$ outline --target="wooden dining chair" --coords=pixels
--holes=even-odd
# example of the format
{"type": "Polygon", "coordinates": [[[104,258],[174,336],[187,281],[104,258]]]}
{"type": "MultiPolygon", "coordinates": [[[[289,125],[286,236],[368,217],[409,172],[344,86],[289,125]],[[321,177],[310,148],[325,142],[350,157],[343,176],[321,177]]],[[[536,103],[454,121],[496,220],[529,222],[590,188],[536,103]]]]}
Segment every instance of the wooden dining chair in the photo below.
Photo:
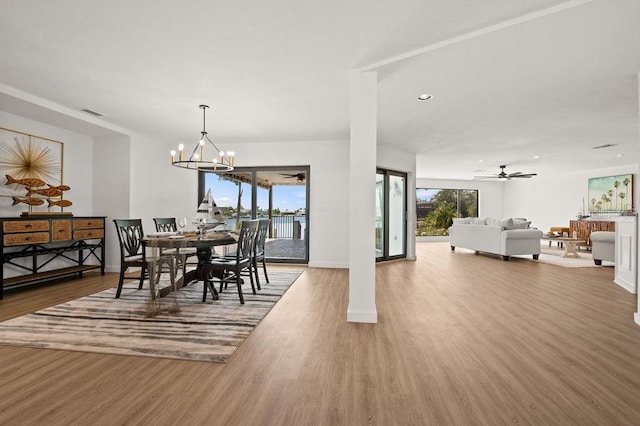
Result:
{"type": "MultiPolygon", "coordinates": [[[[170,217],[168,218],[153,218],[153,219],[157,232],[176,232],[178,231],[176,218],[170,217]]],[[[186,272],[186,268],[187,264],[197,265],[198,262],[188,262],[189,258],[197,256],[197,251],[193,248],[186,248],[181,251],[184,256],[179,257],[184,260],[182,266],[183,276],[186,272]]]]}
{"type": "Polygon", "coordinates": [[[244,298],[241,286],[243,282],[242,277],[244,275],[249,277],[253,293],[256,294],[256,290],[254,282],[254,277],[252,273],[252,255],[259,224],[259,220],[244,220],[241,224],[235,256],[221,257],[214,257],[204,265],[206,277],[203,292],[203,302],[206,301],[207,291],[209,288],[215,300],[216,296],[215,283],[220,283],[220,292],[229,283],[235,282],[238,292],[240,303],[244,305],[244,298]]]}
{"type": "Polygon", "coordinates": [[[270,219],[259,219],[259,224],[254,246],[252,257],[252,272],[254,273],[258,290],[261,290],[261,288],[258,270],[258,263],[261,262],[266,282],[269,283],[269,280],[266,267],[265,244],[270,223],[270,219]]]}
{"type": "Polygon", "coordinates": [[[153,219],[157,232],[177,232],[177,224],[175,218],[153,218],[153,219]]]}
{"type": "Polygon", "coordinates": [[[120,275],[116,294],[115,298],[119,298],[121,294],[122,289],[125,279],[135,279],[139,281],[139,285],[138,289],[142,289],[144,280],[148,276],[147,271],[147,264],[142,240],[144,233],[141,219],[114,219],[113,221],[116,227],[120,248],[120,275]],[[131,277],[126,276],[126,271],[130,268],[140,268],[140,272],[139,276],[131,277]]]}

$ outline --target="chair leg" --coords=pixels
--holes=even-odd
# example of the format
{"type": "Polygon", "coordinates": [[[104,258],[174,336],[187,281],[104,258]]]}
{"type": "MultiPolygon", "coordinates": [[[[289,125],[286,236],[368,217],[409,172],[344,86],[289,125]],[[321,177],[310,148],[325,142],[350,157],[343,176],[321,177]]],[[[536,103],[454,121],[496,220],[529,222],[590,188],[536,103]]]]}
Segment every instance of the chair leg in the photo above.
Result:
{"type": "Polygon", "coordinates": [[[240,299],[240,303],[243,304],[245,303],[242,290],[241,285],[240,268],[237,268],[236,271],[236,283],[238,291],[239,299],[240,299]]]}
{"type": "Polygon", "coordinates": [[[116,295],[115,297],[116,299],[120,297],[123,286],[124,281],[125,269],[121,267],[121,270],[118,285],[116,295]]]}
{"type": "Polygon", "coordinates": [[[138,290],[141,290],[143,287],[144,278],[146,273],[146,265],[143,265],[141,268],[140,274],[139,285],[138,290]]]}
{"type": "Polygon", "coordinates": [[[254,274],[255,275],[256,285],[258,290],[261,290],[261,287],[259,277],[257,259],[254,258],[251,263],[250,272],[250,274],[254,274]]]}
{"type": "Polygon", "coordinates": [[[264,257],[263,257],[262,261],[263,269],[266,281],[268,283],[270,282],[267,274],[266,263],[266,261],[264,257]]]}
{"type": "Polygon", "coordinates": [[[252,289],[253,294],[255,295],[256,293],[256,288],[254,284],[254,277],[252,273],[252,268],[250,263],[249,265],[249,276],[252,289]]]}

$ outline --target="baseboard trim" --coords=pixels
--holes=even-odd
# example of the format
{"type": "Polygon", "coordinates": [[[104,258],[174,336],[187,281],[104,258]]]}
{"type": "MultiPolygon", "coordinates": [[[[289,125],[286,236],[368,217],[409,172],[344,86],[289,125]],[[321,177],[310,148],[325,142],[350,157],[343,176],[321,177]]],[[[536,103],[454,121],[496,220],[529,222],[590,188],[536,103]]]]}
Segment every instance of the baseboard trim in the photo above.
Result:
{"type": "Polygon", "coordinates": [[[347,316],[347,322],[364,323],[377,323],[377,312],[375,311],[371,312],[367,311],[367,312],[362,311],[358,312],[350,311],[348,309],[347,316]]]}
{"type": "Polygon", "coordinates": [[[636,294],[635,287],[633,283],[627,282],[618,278],[619,279],[614,279],[614,283],[618,285],[633,294],[636,294]]]}
{"type": "Polygon", "coordinates": [[[316,268],[321,268],[342,269],[348,269],[349,265],[348,264],[340,263],[333,263],[313,262],[309,262],[307,267],[316,268]]]}

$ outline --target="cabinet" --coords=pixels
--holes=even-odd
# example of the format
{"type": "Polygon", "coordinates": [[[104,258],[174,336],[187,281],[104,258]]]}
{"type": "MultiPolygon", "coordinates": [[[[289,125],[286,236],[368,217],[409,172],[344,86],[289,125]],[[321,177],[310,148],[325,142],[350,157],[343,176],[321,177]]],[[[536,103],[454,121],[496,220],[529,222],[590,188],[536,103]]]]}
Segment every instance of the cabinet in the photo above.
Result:
{"type": "Polygon", "coordinates": [[[615,267],[614,282],[633,294],[637,294],[637,220],[636,216],[621,216],[616,220],[615,243],[615,267]]]}
{"type": "Polygon", "coordinates": [[[577,237],[586,241],[586,246],[591,247],[591,243],[590,236],[591,232],[598,231],[615,231],[615,222],[611,221],[582,220],[570,220],[569,233],[570,238],[573,234],[573,230],[577,232],[577,237]]]}
{"type": "Polygon", "coordinates": [[[105,267],[105,217],[86,217],[48,216],[44,218],[0,218],[0,239],[2,243],[0,254],[2,261],[0,299],[3,298],[4,289],[14,288],[72,275],[82,276],[84,271],[99,268],[103,276],[105,267]],[[24,274],[5,278],[5,271],[9,268],[25,273],[24,274]]]}

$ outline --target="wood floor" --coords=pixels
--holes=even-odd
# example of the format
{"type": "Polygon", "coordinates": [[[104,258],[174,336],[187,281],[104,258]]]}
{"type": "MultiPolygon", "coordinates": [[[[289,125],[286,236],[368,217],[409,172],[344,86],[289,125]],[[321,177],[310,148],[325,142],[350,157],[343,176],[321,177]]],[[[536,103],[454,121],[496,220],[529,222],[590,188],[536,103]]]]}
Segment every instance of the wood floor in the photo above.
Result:
{"type": "MultiPolygon", "coordinates": [[[[491,425],[514,424],[549,425],[640,425],[640,327],[633,322],[637,298],[612,282],[613,268],[564,268],[517,258],[505,263],[500,257],[449,250],[447,243],[417,243],[418,261],[399,261],[377,266],[377,293],[378,325],[347,323],[348,275],[346,270],[308,269],[226,364],[151,359],[0,346],[0,424],[81,425],[85,424],[330,425],[491,425]]],[[[97,277],[5,295],[0,304],[0,321],[114,285],[117,276],[97,277]]]]}

